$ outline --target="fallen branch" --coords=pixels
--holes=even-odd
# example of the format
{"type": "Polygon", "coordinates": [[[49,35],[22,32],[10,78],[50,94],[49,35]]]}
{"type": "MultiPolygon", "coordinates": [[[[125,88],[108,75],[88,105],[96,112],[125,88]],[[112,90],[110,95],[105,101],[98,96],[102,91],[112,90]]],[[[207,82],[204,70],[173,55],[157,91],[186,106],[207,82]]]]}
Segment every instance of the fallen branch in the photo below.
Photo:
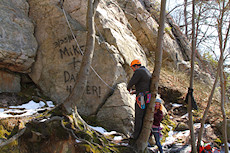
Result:
{"type": "Polygon", "coordinates": [[[17,139],[25,132],[26,128],[27,127],[24,128],[19,132],[12,137],[8,140],[0,144],[0,148],[11,143],[17,139]]]}
{"type": "Polygon", "coordinates": [[[64,118],[63,117],[57,116],[53,116],[53,117],[42,122],[41,120],[37,120],[37,119],[32,120],[32,122],[36,124],[45,123],[47,124],[53,121],[60,121],[64,118]]]}

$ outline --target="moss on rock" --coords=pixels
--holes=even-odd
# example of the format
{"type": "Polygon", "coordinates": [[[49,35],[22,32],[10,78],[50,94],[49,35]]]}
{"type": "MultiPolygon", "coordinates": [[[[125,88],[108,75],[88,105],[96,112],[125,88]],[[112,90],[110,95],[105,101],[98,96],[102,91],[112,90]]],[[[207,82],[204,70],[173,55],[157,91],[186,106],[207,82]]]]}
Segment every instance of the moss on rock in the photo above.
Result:
{"type": "Polygon", "coordinates": [[[168,138],[168,133],[170,130],[169,126],[170,127],[172,127],[172,131],[176,126],[176,125],[169,117],[169,115],[166,115],[163,119],[161,123],[162,123],[163,126],[162,131],[161,130],[163,136],[161,141],[164,142],[166,138],[167,136],[168,138]]]}

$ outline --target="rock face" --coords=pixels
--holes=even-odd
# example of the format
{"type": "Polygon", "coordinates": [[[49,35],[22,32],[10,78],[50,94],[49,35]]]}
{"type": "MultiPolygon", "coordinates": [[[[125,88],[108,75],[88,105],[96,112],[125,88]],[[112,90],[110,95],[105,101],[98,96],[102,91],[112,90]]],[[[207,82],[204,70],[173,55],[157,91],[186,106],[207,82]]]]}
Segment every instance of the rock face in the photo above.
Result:
{"type": "MultiPolygon", "coordinates": [[[[9,70],[15,72],[25,73],[30,72],[32,64],[33,64],[36,53],[37,47],[37,43],[33,34],[34,27],[31,21],[28,17],[29,6],[26,0],[19,0],[15,1],[11,0],[1,0],[0,3],[0,68],[5,70],[9,70]]],[[[21,87],[20,86],[20,76],[19,74],[3,71],[1,71],[0,88],[0,92],[19,92],[21,87]]]]}
{"type": "MultiPolygon", "coordinates": [[[[0,21],[0,68],[5,68],[15,72],[28,73],[34,83],[38,85],[42,91],[54,101],[60,103],[66,99],[73,89],[82,61],[82,55],[85,49],[87,31],[86,26],[87,1],[83,0],[65,0],[62,8],[59,0],[29,0],[28,3],[24,0],[3,0],[0,2],[1,12],[0,16],[5,19],[0,21]],[[34,32],[33,25],[31,19],[36,27],[34,32]],[[36,62],[32,65],[36,54],[36,62]],[[35,41],[34,35],[37,41],[35,41]]],[[[158,30],[159,10],[160,6],[158,2],[152,2],[149,0],[101,0],[97,9],[95,18],[96,32],[96,42],[91,71],[83,98],[78,105],[79,114],[87,116],[94,114],[105,127],[118,130],[126,134],[132,133],[134,110],[134,101],[126,91],[126,84],[132,75],[132,71],[129,66],[132,60],[139,59],[145,67],[148,62],[153,63],[158,30]],[[110,124],[108,120],[111,120],[110,124]]],[[[189,60],[188,50],[188,46],[185,47],[187,51],[181,51],[181,44],[186,44],[186,40],[179,44],[171,29],[172,23],[168,23],[165,28],[163,50],[164,64],[176,68],[178,61],[189,60]]],[[[21,79],[11,77],[11,84],[17,84],[14,91],[20,91],[19,85],[21,79]]],[[[9,73],[3,75],[13,75],[9,73]]],[[[0,82],[2,86],[6,85],[0,82]]],[[[8,91],[8,89],[3,90],[8,91]]]]}
{"type": "Polygon", "coordinates": [[[34,27],[31,21],[28,17],[29,6],[25,0],[20,0],[16,1],[10,0],[1,0],[0,5],[0,33],[0,68],[5,68],[15,72],[29,72],[34,61],[34,58],[36,54],[37,47],[37,43],[34,37],[33,33],[34,27]]]}
{"type": "Polygon", "coordinates": [[[78,45],[75,41],[69,29],[62,11],[58,6],[58,1],[52,1],[46,0],[41,3],[35,0],[31,0],[33,1],[29,1],[30,9],[30,16],[34,21],[36,25],[35,34],[39,46],[36,61],[32,68],[33,70],[30,74],[30,76],[35,83],[43,90],[43,92],[50,96],[52,100],[56,101],[58,103],[63,101],[68,95],[75,82],[78,71],[80,67],[80,63],[82,58],[80,48],[83,50],[85,46],[85,40],[86,32],[84,28],[80,23],[75,20],[71,20],[74,25],[74,35],[78,41],[78,45]]]}
{"type": "MultiPolygon", "coordinates": [[[[158,32],[158,24],[160,8],[160,3],[156,1],[146,0],[141,1],[135,0],[131,1],[127,0],[117,0],[123,10],[124,10],[126,17],[131,25],[133,34],[135,35],[139,43],[143,48],[145,52],[149,59],[154,60],[150,57],[153,57],[156,49],[157,36],[158,32]]],[[[165,30],[163,42],[163,57],[166,62],[162,63],[168,65],[171,67],[175,67],[176,63],[180,60],[184,60],[183,52],[181,52],[180,47],[178,44],[177,40],[173,34],[171,30],[171,28],[166,22],[165,26],[165,30]]]]}
{"type": "Polygon", "coordinates": [[[125,83],[120,83],[122,84],[118,84],[116,89],[112,96],[108,98],[106,102],[102,107],[97,114],[97,117],[98,121],[105,125],[105,128],[109,129],[113,129],[120,132],[127,134],[132,134],[134,123],[134,111],[135,105],[134,107],[135,101],[135,97],[130,95],[127,90],[126,87],[125,83]]]}
{"type": "MultiPolygon", "coordinates": [[[[77,43],[73,38],[62,9],[58,5],[58,1],[45,0],[42,4],[35,0],[29,1],[31,18],[35,21],[36,25],[35,33],[39,46],[36,62],[30,75],[34,82],[41,87],[41,89],[55,101],[59,103],[66,99],[76,82],[76,77],[79,70],[82,58],[81,51],[84,52],[86,39],[85,38],[86,34],[85,27],[86,1],[66,1],[64,4],[64,9],[76,37],[77,43]],[[43,16],[48,13],[50,15],[43,16]]],[[[89,115],[96,114],[99,108],[105,101],[108,97],[112,89],[111,88],[120,82],[127,82],[126,77],[126,73],[122,65],[127,65],[135,58],[139,58],[145,65],[146,61],[146,57],[143,50],[136,40],[135,36],[131,32],[128,28],[128,23],[123,13],[119,8],[111,10],[109,10],[109,7],[116,7],[112,4],[107,7],[105,2],[102,1],[98,7],[96,24],[98,28],[98,33],[102,34],[97,37],[95,51],[92,63],[92,67],[97,72],[91,71],[84,97],[78,107],[80,114],[85,115],[89,115]],[[121,16],[123,23],[120,22],[115,16],[121,16]],[[107,15],[103,13],[107,11],[107,15]],[[106,43],[103,39],[108,41],[106,43]]]]}

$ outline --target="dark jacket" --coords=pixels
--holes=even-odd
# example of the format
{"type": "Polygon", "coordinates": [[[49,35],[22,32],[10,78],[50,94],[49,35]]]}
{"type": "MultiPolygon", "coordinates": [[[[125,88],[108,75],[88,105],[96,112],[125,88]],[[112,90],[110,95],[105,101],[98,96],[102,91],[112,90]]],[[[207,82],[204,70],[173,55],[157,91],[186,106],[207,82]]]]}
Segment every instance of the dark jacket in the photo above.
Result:
{"type": "Polygon", "coordinates": [[[163,117],[163,112],[162,111],[158,109],[156,113],[154,113],[154,120],[153,125],[158,126],[160,126],[160,123],[163,117]]]}
{"type": "Polygon", "coordinates": [[[136,94],[138,94],[142,92],[144,93],[145,92],[150,90],[150,86],[151,76],[150,72],[143,66],[142,66],[136,70],[135,71],[131,79],[128,84],[127,88],[128,90],[132,88],[132,86],[136,85],[135,86],[136,90],[136,94]]]}

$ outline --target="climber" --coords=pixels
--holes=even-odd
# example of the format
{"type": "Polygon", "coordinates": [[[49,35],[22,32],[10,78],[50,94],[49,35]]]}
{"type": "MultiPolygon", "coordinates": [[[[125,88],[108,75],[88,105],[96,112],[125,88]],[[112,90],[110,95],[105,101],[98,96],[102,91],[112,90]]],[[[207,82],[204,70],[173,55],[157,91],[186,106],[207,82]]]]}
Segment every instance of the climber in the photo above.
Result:
{"type": "Polygon", "coordinates": [[[134,73],[127,86],[127,91],[128,89],[131,93],[132,94],[136,93],[135,113],[134,134],[130,137],[133,138],[135,140],[137,139],[141,131],[143,121],[147,106],[150,101],[151,95],[149,91],[150,91],[150,85],[151,75],[149,71],[143,66],[141,66],[141,62],[138,60],[133,60],[130,66],[134,72],[134,73]],[[135,86],[135,90],[133,91],[131,91],[131,90],[133,86],[135,86]]]}
{"type": "Polygon", "coordinates": [[[159,98],[158,97],[155,101],[154,119],[151,132],[151,135],[155,135],[154,136],[156,142],[156,146],[157,145],[160,152],[161,153],[163,153],[163,151],[160,140],[161,132],[162,127],[161,129],[160,124],[160,123],[163,117],[162,106],[162,100],[159,98]]]}

